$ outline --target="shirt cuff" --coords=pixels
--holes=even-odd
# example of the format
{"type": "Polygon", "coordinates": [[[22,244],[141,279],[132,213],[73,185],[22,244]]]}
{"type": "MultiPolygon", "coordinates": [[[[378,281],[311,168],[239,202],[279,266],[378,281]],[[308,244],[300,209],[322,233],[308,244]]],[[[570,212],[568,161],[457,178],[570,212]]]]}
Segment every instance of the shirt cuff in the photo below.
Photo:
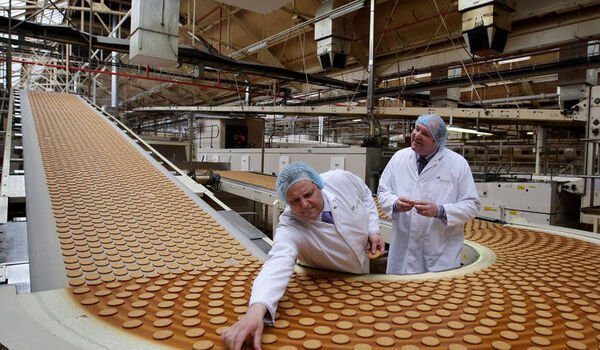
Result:
{"type": "Polygon", "coordinates": [[[396,206],[397,201],[398,203],[399,198],[399,196],[394,202],[392,206],[392,214],[396,213],[398,212],[396,206]]]}
{"type": "Polygon", "coordinates": [[[437,218],[441,220],[446,224],[447,222],[447,218],[445,210],[442,204],[438,205],[438,213],[437,218]]]}

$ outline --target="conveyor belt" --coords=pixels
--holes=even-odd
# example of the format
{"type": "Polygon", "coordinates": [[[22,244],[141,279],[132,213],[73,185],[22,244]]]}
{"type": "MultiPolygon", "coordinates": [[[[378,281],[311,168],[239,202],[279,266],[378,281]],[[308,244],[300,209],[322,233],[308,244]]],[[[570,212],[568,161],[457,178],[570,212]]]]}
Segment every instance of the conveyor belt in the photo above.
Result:
{"type": "MultiPolygon", "coordinates": [[[[219,334],[223,327],[231,325],[245,312],[253,280],[262,265],[207,213],[155,168],[108,123],[76,97],[69,95],[30,92],[29,97],[32,103],[55,224],[63,260],[64,273],[71,287],[66,290],[77,304],[71,312],[94,319],[107,326],[105,343],[96,341],[108,348],[131,348],[131,336],[139,338],[139,345],[185,349],[221,348],[219,334]]],[[[467,224],[465,238],[486,246],[495,252],[497,259],[492,266],[460,276],[421,279],[417,276],[362,276],[324,275],[306,271],[294,273],[280,303],[275,327],[265,327],[263,349],[467,349],[598,349],[600,341],[600,247],[593,239],[584,240],[503,226],[476,220],[467,224]]],[[[89,331],[71,336],[87,337],[89,331]]]]}
{"type": "Polygon", "coordinates": [[[217,170],[215,172],[224,178],[241,182],[245,183],[266,189],[273,191],[276,191],[276,177],[254,173],[241,171],[233,171],[217,170]]]}

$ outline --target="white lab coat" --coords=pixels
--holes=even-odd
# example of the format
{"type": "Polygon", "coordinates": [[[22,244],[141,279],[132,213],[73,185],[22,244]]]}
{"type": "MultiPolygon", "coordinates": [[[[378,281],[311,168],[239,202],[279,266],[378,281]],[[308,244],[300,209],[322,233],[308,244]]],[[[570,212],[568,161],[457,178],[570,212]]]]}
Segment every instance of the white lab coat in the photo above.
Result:
{"type": "Polygon", "coordinates": [[[370,190],[361,179],[347,171],[335,170],[321,174],[324,185],[322,193],[329,204],[333,219],[334,225],[317,220],[308,220],[296,215],[286,206],[275,232],[274,244],[261,271],[254,281],[250,304],[263,303],[269,311],[265,316],[265,322],[273,322],[279,300],[284,293],[294,268],[296,258],[303,265],[330,270],[360,274],[369,273],[369,261],[365,251],[370,233],[380,233],[378,212],[370,190]]]}
{"type": "Polygon", "coordinates": [[[466,160],[457,153],[442,147],[433,157],[419,175],[417,170],[416,153],[409,147],[396,152],[387,165],[380,179],[378,191],[378,200],[383,211],[393,219],[392,235],[388,257],[387,274],[411,274],[445,270],[459,267],[461,263],[461,255],[464,236],[464,223],[475,218],[480,206],[479,198],[470,168],[466,160]],[[393,206],[399,197],[405,197],[412,200],[426,200],[443,205],[447,218],[446,224],[440,219],[419,215],[414,208],[406,212],[393,212],[393,206]]]}

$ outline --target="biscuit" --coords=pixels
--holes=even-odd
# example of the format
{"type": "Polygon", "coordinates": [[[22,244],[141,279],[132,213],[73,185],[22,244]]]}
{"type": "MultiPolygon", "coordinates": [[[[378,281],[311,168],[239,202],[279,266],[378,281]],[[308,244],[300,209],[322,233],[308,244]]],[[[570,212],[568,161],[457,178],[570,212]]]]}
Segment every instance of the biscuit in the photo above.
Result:
{"type": "Polygon", "coordinates": [[[371,253],[370,250],[367,255],[369,259],[375,259],[379,257],[380,255],[381,257],[382,252],[379,250],[378,249],[375,253],[371,253]]]}

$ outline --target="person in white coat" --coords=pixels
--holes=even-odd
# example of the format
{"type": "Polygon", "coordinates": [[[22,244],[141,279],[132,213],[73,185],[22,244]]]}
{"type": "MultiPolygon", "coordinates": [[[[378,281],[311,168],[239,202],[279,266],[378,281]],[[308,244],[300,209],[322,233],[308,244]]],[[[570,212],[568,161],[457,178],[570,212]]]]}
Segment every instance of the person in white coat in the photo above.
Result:
{"type": "Polygon", "coordinates": [[[396,152],[387,165],[381,176],[378,189],[378,200],[383,211],[394,220],[386,270],[387,274],[412,274],[446,270],[460,267],[465,222],[472,220],[478,213],[481,204],[468,162],[460,155],[444,147],[447,135],[446,127],[441,117],[435,114],[428,114],[419,116],[411,135],[411,147],[396,152]]]}
{"type": "Polygon", "coordinates": [[[239,350],[248,336],[252,337],[254,349],[260,349],[264,323],[273,324],[278,303],[285,291],[297,260],[302,264],[312,267],[357,274],[364,274],[369,272],[368,252],[375,253],[384,251],[384,242],[380,234],[378,212],[370,190],[361,179],[347,171],[333,170],[320,175],[304,162],[292,163],[282,170],[277,179],[277,196],[287,204],[274,234],[274,244],[262,269],[254,281],[248,311],[237,323],[222,332],[221,338],[226,348],[239,350]]]}

